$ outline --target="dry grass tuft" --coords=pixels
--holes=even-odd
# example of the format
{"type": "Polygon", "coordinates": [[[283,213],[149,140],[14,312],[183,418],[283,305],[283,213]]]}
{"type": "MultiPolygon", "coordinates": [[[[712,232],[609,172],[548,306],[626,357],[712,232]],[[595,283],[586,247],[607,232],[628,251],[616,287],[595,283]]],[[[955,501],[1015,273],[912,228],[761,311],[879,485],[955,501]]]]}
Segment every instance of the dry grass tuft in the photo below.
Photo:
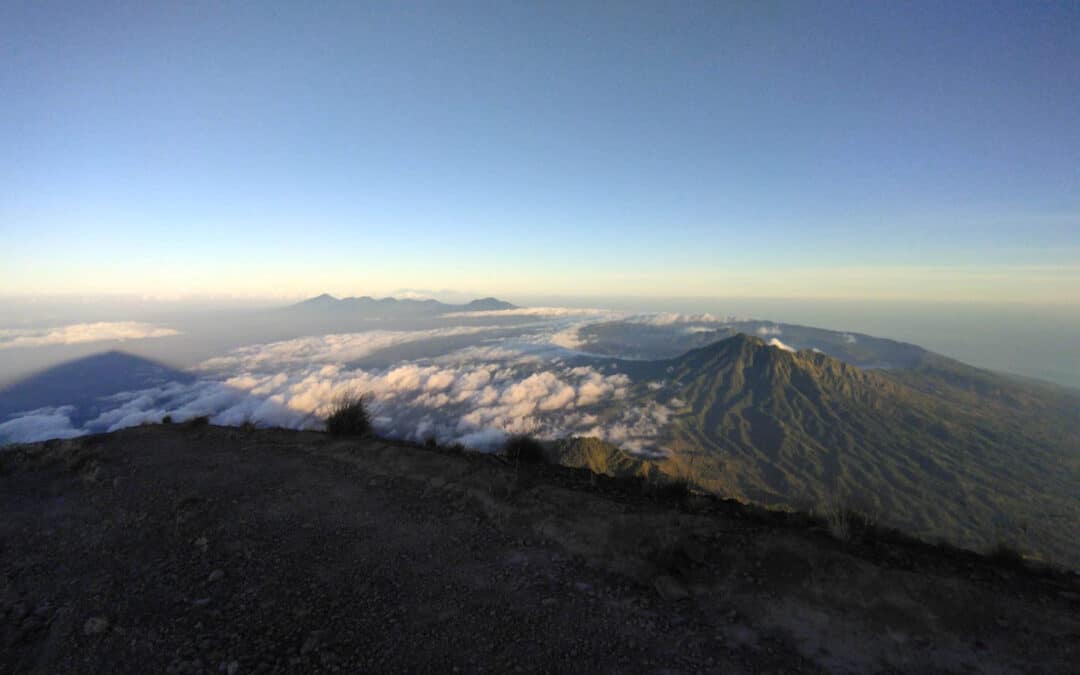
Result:
{"type": "Polygon", "coordinates": [[[340,396],[332,403],[331,411],[325,422],[327,432],[335,436],[363,436],[371,433],[371,422],[369,413],[367,409],[367,400],[364,394],[348,393],[340,396]]]}

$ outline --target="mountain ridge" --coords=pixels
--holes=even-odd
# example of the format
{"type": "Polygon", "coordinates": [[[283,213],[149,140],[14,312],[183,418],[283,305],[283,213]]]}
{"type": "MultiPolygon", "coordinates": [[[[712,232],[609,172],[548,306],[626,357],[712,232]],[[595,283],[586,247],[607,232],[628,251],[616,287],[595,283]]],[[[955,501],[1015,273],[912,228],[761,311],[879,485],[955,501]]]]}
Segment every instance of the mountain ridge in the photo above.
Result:
{"type": "Polygon", "coordinates": [[[438,314],[468,311],[489,311],[514,309],[518,306],[491,296],[475,299],[463,304],[450,304],[433,299],[399,298],[388,296],[380,298],[369,296],[351,296],[340,298],[324,293],[281,308],[285,311],[307,311],[326,312],[344,309],[351,310],[361,310],[372,309],[400,314],[438,314]]]}
{"type": "Polygon", "coordinates": [[[984,550],[1002,540],[1080,565],[1080,514],[1074,492],[1080,480],[1080,421],[1069,413],[1076,398],[1039,387],[1026,388],[1001,377],[939,357],[927,369],[868,370],[811,350],[792,352],[770,346],[759,337],[740,334],[670,359],[632,364],[624,370],[636,380],[629,405],[664,404],[674,411],[658,442],[671,453],[671,471],[689,473],[701,487],[735,498],[781,508],[812,509],[840,498],[886,522],[930,539],[941,537],[984,550]],[[953,373],[951,384],[940,372],[953,373]]]}

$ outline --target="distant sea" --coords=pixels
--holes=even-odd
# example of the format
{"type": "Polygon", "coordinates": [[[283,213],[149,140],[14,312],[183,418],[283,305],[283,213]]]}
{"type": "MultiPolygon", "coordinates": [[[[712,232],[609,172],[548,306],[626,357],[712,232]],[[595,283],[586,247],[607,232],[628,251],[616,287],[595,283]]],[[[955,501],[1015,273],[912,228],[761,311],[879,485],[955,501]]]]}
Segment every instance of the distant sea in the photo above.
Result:
{"type": "Polygon", "coordinates": [[[1045,380],[1080,389],[1080,306],[991,303],[940,303],[893,301],[803,300],[750,298],[564,297],[516,297],[510,299],[521,304],[599,307],[633,311],[707,312],[856,332],[912,343],[975,366],[1045,380]]]}

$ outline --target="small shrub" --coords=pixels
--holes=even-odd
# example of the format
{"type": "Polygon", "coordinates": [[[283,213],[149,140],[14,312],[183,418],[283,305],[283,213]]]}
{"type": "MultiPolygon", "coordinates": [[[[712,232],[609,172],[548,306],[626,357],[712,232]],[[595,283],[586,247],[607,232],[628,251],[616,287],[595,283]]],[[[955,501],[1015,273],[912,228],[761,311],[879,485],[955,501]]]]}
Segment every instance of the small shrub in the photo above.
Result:
{"type": "Polygon", "coordinates": [[[330,414],[325,422],[327,432],[336,436],[362,436],[371,432],[370,416],[367,410],[367,404],[365,395],[347,394],[338,398],[332,405],[330,414]]]}
{"type": "Polygon", "coordinates": [[[250,420],[246,420],[238,427],[241,431],[250,433],[256,430],[257,428],[256,424],[250,420]]]}
{"type": "Polygon", "coordinates": [[[519,434],[510,437],[506,442],[503,448],[504,455],[509,459],[516,462],[527,463],[542,463],[546,461],[546,458],[542,444],[531,436],[524,434],[519,434]]]}
{"type": "Polygon", "coordinates": [[[189,428],[197,428],[204,427],[209,425],[210,419],[207,415],[195,417],[187,420],[186,425],[189,428]]]}
{"type": "Polygon", "coordinates": [[[439,446],[437,437],[433,434],[426,437],[424,441],[424,447],[431,449],[437,449],[439,446]]]}
{"type": "Polygon", "coordinates": [[[627,475],[611,477],[603,474],[599,475],[593,473],[592,477],[596,479],[599,485],[610,486],[617,491],[629,496],[635,496],[644,494],[646,483],[645,477],[640,475],[627,475]]]}
{"type": "Polygon", "coordinates": [[[680,503],[691,495],[692,491],[692,487],[691,483],[687,478],[680,476],[664,477],[656,478],[648,484],[648,490],[652,497],[659,501],[667,503],[680,503]]]}
{"type": "Polygon", "coordinates": [[[163,425],[167,425],[172,424],[173,420],[172,416],[170,415],[166,415],[162,418],[161,422],[163,425]]]}
{"type": "Polygon", "coordinates": [[[1005,568],[1017,569],[1025,567],[1025,559],[1021,551],[1017,548],[1005,542],[999,542],[988,554],[990,559],[996,564],[1005,568]]]}
{"type": "Polygon", "coordinates": [[[875,524],[874,520],[851,506],[849,498],[845,496],[834,496],[827,500],[821,512],[830,533],[837,539],[844,542],[853,542],[857,540],[869,538],[875,529],[875,524]]]}
{"type": "Polygon", "coordinates": [[[465,446],[462,443],[456,442],[444,447],[446,451],[453,454],[463,454],[466,450],[465,446]]]}

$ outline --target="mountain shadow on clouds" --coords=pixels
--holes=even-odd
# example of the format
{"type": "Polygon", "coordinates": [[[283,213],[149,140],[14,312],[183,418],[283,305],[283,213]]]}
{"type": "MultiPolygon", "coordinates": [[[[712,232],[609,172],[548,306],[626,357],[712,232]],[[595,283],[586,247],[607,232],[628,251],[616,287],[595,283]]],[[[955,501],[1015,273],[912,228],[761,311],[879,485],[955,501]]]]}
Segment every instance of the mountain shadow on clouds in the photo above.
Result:
{"type": "Polygon", "coordinates": [[[196,380],[195,376],[164,364],[120,351],[110,351],[63,363],[36,373],[0,390],[0,423],[17,413],[51,407],[72,406],[76,409],[71,421],[78,425],[100,413],[102,398],[125,392],[148,389],[169,383],[190,384],[196,380]]]}
{"type": "Polygon", "coordinates": [[[0,390],[0,443],[32,441],[94,433],[161,420],[167,413],[178,421],[206,414],[222,425],[253,421],[268,426],[301,426],[309,416],[222,383],[202,380],[191,374],[152,360],[119,351],[110,351],[63,363],[34,374],[0,390]]]}

